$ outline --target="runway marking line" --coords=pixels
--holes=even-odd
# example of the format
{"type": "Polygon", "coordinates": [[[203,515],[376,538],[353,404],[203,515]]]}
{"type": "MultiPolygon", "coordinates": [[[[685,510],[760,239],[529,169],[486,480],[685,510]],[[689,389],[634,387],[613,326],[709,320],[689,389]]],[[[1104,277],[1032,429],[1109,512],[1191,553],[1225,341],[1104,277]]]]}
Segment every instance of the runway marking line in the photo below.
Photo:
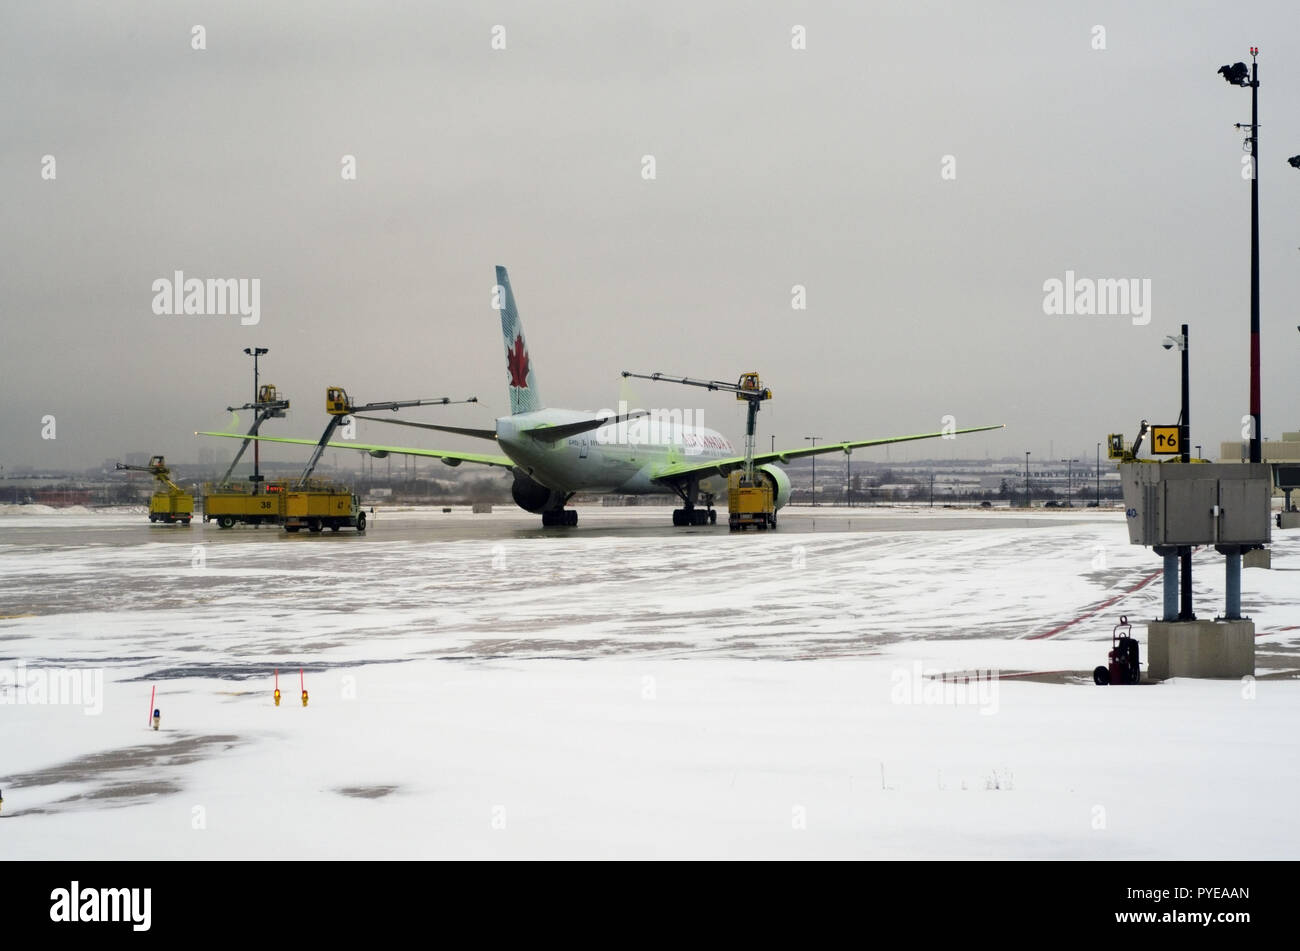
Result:
{"type": "Polygon", "coordinates": [[[1136,592],[1164,573],[1162,568],[1149,574],[1132,587],[1099,604],[1095,607],[1071,620],[1042,633],[1031,635],[1027,639],[1043,639],[1051,637],[1072,626],[1095,615],[1123,598],[1136,592]]]}
{"type": "MultiPolygon", "coordinates": [[[[1025,639],[1033,640],[1051,637],[1076,624],[1091,617],[1125,597],[1136,592],[1164,573],[1162,568],[1147,575],[1132,587],[1101,603],[1092,609],[1076,617],[1045,632],[1029,636],[1025,639]]],[[[1255,638],[1300,629],[1300,625],[1292,625],[1269,631],[1263,631],[1256,633],[1255,638]]]]}

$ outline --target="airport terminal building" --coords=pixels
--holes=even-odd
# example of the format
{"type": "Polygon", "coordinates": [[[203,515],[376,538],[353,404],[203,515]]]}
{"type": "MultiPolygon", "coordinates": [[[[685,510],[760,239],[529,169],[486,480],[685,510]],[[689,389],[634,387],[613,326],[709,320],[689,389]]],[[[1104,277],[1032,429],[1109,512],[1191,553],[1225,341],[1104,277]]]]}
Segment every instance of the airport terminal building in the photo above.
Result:
{"type": "MultiPolygon", "coordinates": [[[[1281,440],[1261,440],[1261,461],[1266,463],[1273,462],[1300,462],[1300,432],[1284,432],[1281,440]]],[[[1222,442],[1220,449],[1220,462],[1233,462],[1248,461],[1250,445],[1249,440],[1222,442]]]]}

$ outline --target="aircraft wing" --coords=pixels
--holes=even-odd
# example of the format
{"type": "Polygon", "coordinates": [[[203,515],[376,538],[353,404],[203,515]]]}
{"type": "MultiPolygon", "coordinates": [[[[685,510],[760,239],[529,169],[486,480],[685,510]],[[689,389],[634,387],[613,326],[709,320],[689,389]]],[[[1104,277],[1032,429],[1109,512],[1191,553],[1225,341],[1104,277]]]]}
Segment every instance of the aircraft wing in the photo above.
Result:
{"type": "MultiPolygon", "coordinates": [[[[941,432],[834,443],[754,454],[755,465],[775,462],[786,463],[794,459],[831,452],[849,452],[853,449],[967,433],[1005,428],[1005,424],[941,432]]],[[[744,456],[696,462],[687,460],[668,464],[654,474],[653,480],[669,484],[680,482],[684,477],[718,475],[726,475],[744,466],[744,456]]]]}
{"type": "MultiPolygon", "coordinates": [[[[343,442],[330,442],[325,445],[331,448],[363,451],[373,454],[391,454],[421,456],[437,458],[452,467],[465,462],[513,469],[515,462],[504,455],[494,455],[404,447],[383,446],[347,441],[343,442]]],[[[196,432],[197,435],[244,439],[248,438],[271,442],[315,446],[319,443],[319,439],[309,439],[263,436],[248,437],[245,433],[206,432],[196,432]]]]}

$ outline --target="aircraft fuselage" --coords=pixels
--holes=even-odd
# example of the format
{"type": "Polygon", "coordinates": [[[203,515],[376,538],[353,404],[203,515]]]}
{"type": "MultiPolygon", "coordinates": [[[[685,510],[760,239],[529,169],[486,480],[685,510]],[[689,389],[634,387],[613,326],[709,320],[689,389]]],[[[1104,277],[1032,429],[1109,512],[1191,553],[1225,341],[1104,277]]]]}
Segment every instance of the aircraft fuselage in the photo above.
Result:
{"type": "MultiPolygon", "coordinates": [[[[651,479],[668,464],[680,462],[699,463],[738,455],[729,440],[712,429],[642,417],[551,442],[529,435],[528,430],[591,419],[593,414],[587,412],[548,409],[496,419],[497,445],[533,480],[561,492],[589,491],[616,494],[671,494],[671,489],[651,479]]],[[[700,491],[720,496],[726,491],[726,477],[713,476],[700,480],[700,491]]]]}

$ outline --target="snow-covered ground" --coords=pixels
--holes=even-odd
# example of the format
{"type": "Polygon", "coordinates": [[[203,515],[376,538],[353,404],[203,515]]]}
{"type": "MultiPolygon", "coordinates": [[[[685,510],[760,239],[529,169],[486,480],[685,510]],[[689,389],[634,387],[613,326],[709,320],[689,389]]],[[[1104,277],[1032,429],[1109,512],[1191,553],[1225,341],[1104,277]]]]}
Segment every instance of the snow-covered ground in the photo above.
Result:
{"type": "MultiPolygon", "coordinates": [[[[919,509],[786,511],[778,533],[731,535],[724,529],[672,529],[665,508],[584,508],[580,529],[544,532],[524,513],[382,509],[365,537],[147,525],[139,514],[14,512],[0,517],[0,820],[0,858],[311,857],[1300,857],[1300,818],[1290,802],[1300,784],[1294,741],[1300,713],[1300,532],[1275,532],[1272,569],[1244,572],[1243,608],[1257,623],[1258,681],[1177,681],[1133,688],[1092,686],[1088,671],[1104,662],[1113,625],[1127,613],[1142,640],[1161,599],[1157,557],[1128,545],[1122,514],[1091,511],[1017,513],[919,509]],[[6,684],[79,671],[77,702],[37,702],[6,684]],[[147,728],[150,692],[156,686],[162,729],[147,728]],[[975,674],[971,684],[932,678],[940,672],[975,674]],[[304,668],[310,704],[299,703],[299,668],[304,668]],[[276,668],[284,700],[271,700],[276,668]]],[[[1197,613],[1211,617],[1222,608],[1222,558],[1197,554],[1197,613]]]]}

